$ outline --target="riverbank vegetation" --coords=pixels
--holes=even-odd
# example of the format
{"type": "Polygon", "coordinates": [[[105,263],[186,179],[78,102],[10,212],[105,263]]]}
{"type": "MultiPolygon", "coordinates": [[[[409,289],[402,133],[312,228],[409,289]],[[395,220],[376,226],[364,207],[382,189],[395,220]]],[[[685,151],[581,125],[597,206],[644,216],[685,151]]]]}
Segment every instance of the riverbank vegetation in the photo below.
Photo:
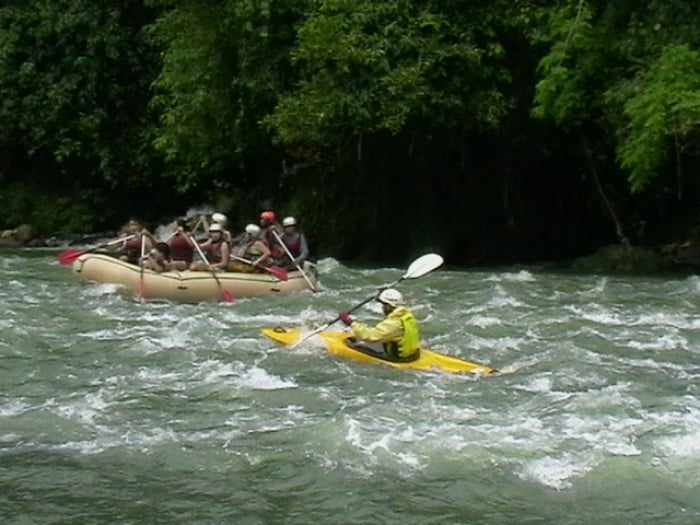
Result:
{"type": "Polygon", "coordinates": [[[113,228],[132,214],[154,222],[206,201],[224,209],[240,227],[267,205],[299,217],[318,254],[397,261],[426,248],[441,252],[454,263],[483,264],[556,260],[589,253],[606,244],[657,246],[685,242],[700,220],[700,178],[695,169],[700,153],[700,5],[680,0],[604,2],[600,0],[510,1],[390,0],[7,0],[0,9],[0,218],[0,229],[27,222],[45,233],[113,228]]]}

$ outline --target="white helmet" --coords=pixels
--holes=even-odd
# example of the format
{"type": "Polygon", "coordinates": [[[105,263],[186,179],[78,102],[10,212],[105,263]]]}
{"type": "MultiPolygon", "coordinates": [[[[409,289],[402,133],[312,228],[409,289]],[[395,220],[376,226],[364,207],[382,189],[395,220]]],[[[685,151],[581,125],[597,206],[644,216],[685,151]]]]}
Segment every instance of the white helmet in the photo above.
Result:
{"type": "Polygon", "coordinates": [[[401,293],[395,289],[389,288],[382,291],[379,295],[377,300],[382,303],[395,307],[403,303],[403,297],[401,293]]]}
{"type": "Polygon", "coordinates": [[[209,227],[209,232],[223,232],[223,228],[221,224],[217,223],[212,223],[209,227]]]}
{"type": "Polygon", "coordinates": [[[227,217],[223,214],[219,212],[217,212],[212,214],[212,220],[217,223],[224,225],[227,223],[227,217]]]}
{"type": "Polygon", "coordinates": [[[284,218],[282,223],[284,227],[291,226],[296,226],[297,224],[296,220],[293,216],[289,216],[284,218]]]}
{"type": "Polygon", "coordinates": [[[261,230],[259,226],[256,225],[251,223],[252,224],[248,224],[245,228],[245,232],[248,234],[256,236],[260,234],[261,230]]]}

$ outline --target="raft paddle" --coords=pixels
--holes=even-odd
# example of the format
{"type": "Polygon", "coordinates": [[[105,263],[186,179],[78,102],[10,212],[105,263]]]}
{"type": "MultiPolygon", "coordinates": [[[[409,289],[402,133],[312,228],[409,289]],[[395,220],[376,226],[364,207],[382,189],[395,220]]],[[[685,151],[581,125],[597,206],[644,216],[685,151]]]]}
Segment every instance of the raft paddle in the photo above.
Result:
{"type": "Polygon", "coordinates": [[[145,288],[144,274],[145,266],[145,250],[146,236],[141,232],[141,256],[139,261],[140,267],[140,278],[138,294],[139,301],[142,303],[144,302],[145,288]]]}
{"type": "Polygon", "coordinates": [[[233,302],[234,298],[232,294],[228,290],[224,289],[222,284],[214,269],[211,266],[207,258],[196,240],[192,235],[189,236],[198,252],[199,255],[208,267],[210,272],[214,278],[218,286],[222,296],[222,299],[226,302],[233,302]]]}
{"type": "MultiPolygon", "coordinates": [[[[273,275],[278,279],[282,281],[288,281],[288,272],[284,268],[277,266],[264,267],[262,266],[258,266],[256,267],[273,275]]],[[[242,262],[252,266],[255,266],[253,261],[239,256],[231,255],[231,258],[242,262]]]]}
{"type": "MultiPolygon", "coordinates": [[[[442,265],[444,259],[438,254],[431,253],[422,256],[413,261],[402,277],[392,283],[380,288],[380,292],[374,294],[348,310],[347,313],[351,313],[378,297],[381,290],[394,287],[404,280],[411,279],[415,279],[423,276],[442,265]]],[[[303,342],[325,330],[340,320],[340,315],[323,326],[309,333],[289,346],[291,350],[303,342]]]]}
{"type": "Polygon", "coordinates": [[[84,250],[76,249],[68,249],[57,254],[57,259],[61,265],[67,265],[71,264],[79,257],[84,254],[93,252],[103,248],[123,242],[124,242],[136,236],[136,234],[134,234],[124,237],[84,250]]]}
{"type": "Polygon", "coordinates": [[[308,276],[299,264],[298,264],[286,245],[283,241],[278,233],[273,228],[271,230],[274,236],[277,241],[281,246],[285,253],[294,264],[296,268],[301,274],[305,280],[309,287],[311,291],[315,293],[320,291],[312,284],[308,276]]]}

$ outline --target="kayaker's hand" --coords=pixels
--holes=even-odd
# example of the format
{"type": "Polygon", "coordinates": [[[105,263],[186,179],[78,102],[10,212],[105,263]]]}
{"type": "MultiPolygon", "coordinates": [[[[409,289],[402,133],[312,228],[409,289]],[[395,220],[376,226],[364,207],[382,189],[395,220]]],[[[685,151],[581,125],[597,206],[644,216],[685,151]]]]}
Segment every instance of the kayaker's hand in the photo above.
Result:
{"type": "Polygon", "coordinates": [[[342,312],[340,313],[339,314],[339,318],[345,325],[350,326],[353,322],[354,321],[350,315],[346,312],[342,312]]]}

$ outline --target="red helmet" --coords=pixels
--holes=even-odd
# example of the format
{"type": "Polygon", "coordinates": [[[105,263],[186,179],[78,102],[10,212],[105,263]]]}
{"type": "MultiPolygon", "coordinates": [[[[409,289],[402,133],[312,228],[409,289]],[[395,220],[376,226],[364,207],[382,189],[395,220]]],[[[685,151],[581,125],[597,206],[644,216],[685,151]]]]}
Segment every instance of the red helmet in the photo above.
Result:
{"type": "Polygon", "coordinates": [[[269,222],[275,222],[276,220],[276,216],[274,212],[272,211],[266,210],[268,211],[263,211],[260,216],[260,219],[269,222]]]}

